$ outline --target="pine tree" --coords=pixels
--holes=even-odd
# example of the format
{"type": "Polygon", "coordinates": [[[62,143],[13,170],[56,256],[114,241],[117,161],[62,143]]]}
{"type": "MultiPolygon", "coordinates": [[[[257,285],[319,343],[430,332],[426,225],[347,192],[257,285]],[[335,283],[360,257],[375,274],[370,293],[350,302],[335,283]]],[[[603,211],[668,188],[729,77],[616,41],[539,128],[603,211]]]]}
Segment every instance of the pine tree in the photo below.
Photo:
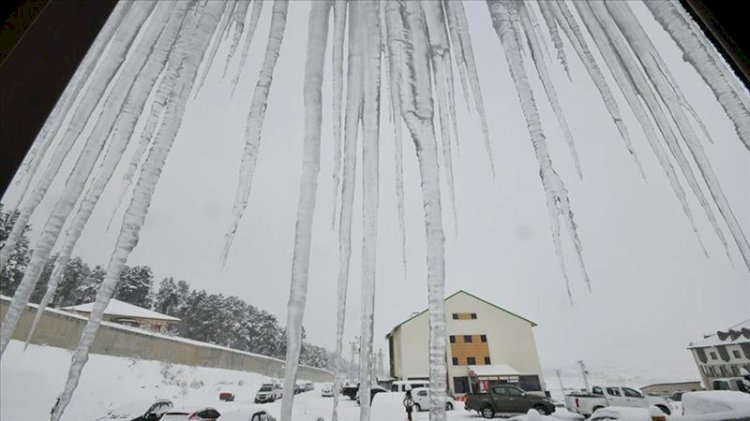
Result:
{"type": "Polygon", "coordinates": [[[123,268],[115,295],[116,299],[144,308],[152,308],[152,303],[151,290],[153,282],[153,274],[150,266],[139,266],[129,267],[127,266],[123,268]]]}
{"type": "MultiPolygon", "coordinates": [[[[12,296],[21,281],[30,257],[29,248],[29,242],[27,234],[30,228],[27,225],[26,229],[17,243],[8,261],[0,270],[0,294],[12,296]]],[[[18,212],[4,212],[2,203],[0,206],[0,248],[2,248],[18,216],[18,212]]]]}

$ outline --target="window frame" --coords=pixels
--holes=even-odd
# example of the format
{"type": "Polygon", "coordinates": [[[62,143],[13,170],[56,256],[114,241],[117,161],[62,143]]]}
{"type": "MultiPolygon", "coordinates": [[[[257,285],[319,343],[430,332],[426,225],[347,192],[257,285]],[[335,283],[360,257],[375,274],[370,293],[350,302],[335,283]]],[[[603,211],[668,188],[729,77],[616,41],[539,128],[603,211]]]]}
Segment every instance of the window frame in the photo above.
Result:
{"type": "Polygon", "coordinates": [[[484,359],[484,364],[487,365],[491,365],[491,358],[489,356],[485,356],[484,359]]]}
{"type": "Polygon", "coordinates": [[[477,313],[470,313],[470,319],[472,320],[476,320],[477,318],[477,313]]]}
{"type": "Polygon", "coordinates": [[[464,343],[473,343],[473,336],[471,335],[463,335],[463,339],[464,343]]]}
{"type": "Polygon", "coordinates": [[[458,357],[452,357],[452,365],[455,366],[460,366],[458,357]]]}
{"type": "Polygon", "coordinates": [[[476,358],[472,356],[473,357],[467,357],[467,365],[477,365],[476,362],[476,358]]]}
{"type": "Polygon", "coordinates": [[[456,342],[456,336],[454,335],[449,335],[449,341],[451,344],[455,344],[456,342]]]}
{"type": "Polygon", "coordinates": [[[481,336],[480,334],[480,341],[483,343],[487,343],[487,336],[486,334],[482,334],[481,336]]]}

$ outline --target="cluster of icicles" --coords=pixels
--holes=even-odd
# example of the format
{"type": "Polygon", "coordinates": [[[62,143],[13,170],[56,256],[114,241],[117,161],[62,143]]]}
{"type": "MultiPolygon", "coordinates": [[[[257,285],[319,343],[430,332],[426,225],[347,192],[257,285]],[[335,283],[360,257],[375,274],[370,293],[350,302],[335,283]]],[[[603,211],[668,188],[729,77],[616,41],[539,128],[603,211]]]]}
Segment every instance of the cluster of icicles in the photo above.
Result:
{"type": "MultiPolygon", "coordinates": [[[[285,390],[291,390],[296,378],[301,341],[301,325],[305,307],[312,227],[320,163],[322,85],[330,22],[332,26],[333,115],[335,228],[338,219],[340,263],[338,282],[336,357],[340,368],[350,257],[358,134],[361,129],[363,203],[362,290],[360,385],[373,382],[371,365],[379,185],[379,139],[394,139],[396,190],[402,247],[404,242],[403,129],[405,125],[415,147],[420,172],[425,221],[429,298],[431,407],[430,420],[445,421],[446,357],[444,310],[444,236],[440,177],[445,176],[449,206],[455,214],[452,162],[457,137],[455,69],[467,104],[473,104],[481,125],[490,165],[493,161],[478,72],[463,4],[459,1],[318,1],[310,3],[307,54],[304,73],[305,136],[288,309],[285,390]],[[391,135],[380,135],[381,94],[385,94],[395,132],[391,135]]],[[[260,0],[212,1],[146,1],[120,1],[44,125],[17,176],[14,187],[24,193],[15,206],[20,215],[0,253],[0,265],[6,265],[12,250],[74,145],[82,143],[81,151],[34,247],[27,270],[4,318],[0,338],[0,352],[5,350],[48,259],[55,248],[59,254],[34,324],[52,297],[81,232],[131,141],[136,144],[120,185],[120,202],[130,191],[131,198],[120,225],[120,232],[91,314],[72,359],[67,382],[50,416],[59,421],[75,390],[106,307],[113,294],[122,269],[139,238],[160,173],[177,134],[190,96],[198,93],[221,45],[229,44],[223,79],[240,54],[231,82],[236,89],[264,3],[260,0]],[[146,120],[140,135],[133,132],[142,114],[146,120]],[[90,119],[94,127],[86,137],[81,134],[90,119]]],[[[615,97],[584,36],[587,30],[622,95],[638,121],[693,230],[697,233],[686,190],[695,196],[729,255],[731,244],[720,225],[723,220],[746,265],[750,267],[750,247],[713,172],[694,123],[709,137],[627,2],[577,1],[571,3],[552,1],[530,3],[508,0],[487,0],[489,13],[506,59],[526,121],[547,202],[553,239],[567,287],[568,277],[561,251],[560,220],[567,227],[585,283],[589,282],[566,188],[552,163],[524,60],[531,60],[575,162],[578,175],[582,173],[573,140],[546,64],[547,43],[553,45],[559,64],[569,71],[563,40],[567,40],[586,69],[636,165],[640,166],[615,97]]],[[[649,1],[644,4],[682,50],[685,58],[702,76],[735,126],[739,139],[750,149],[750,96],[677,1],[649,1]]],[[[266,48],[248,116],[239,182],[222,260],[226,260],[237,227],[248,202],[260,144],[266,105],[285,30],[288,1],[274,0],[266,48]]],[[[294,393],[284,393],[281,421],[290,421],[294,393]]],[[[369,387],[361,389],[361,421],[369,420],[369,387]]],[[[333,421],[337,419],[338,394],[334,397],[333,421]]]]}

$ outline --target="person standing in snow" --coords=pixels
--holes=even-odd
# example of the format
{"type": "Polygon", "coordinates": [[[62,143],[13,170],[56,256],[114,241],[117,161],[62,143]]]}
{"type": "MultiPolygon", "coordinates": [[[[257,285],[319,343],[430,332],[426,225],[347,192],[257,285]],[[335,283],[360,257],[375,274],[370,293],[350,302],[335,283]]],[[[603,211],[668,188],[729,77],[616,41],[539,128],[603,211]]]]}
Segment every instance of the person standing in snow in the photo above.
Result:
{"type": "Polygon", "coordinates": [[[403,402],[406,412],[408,421],[412,421],[412,414],[414,405],[414,401],[412,397],[411,391],[411,387],[408,383],[405,387],[405,396],[403,402]]]}

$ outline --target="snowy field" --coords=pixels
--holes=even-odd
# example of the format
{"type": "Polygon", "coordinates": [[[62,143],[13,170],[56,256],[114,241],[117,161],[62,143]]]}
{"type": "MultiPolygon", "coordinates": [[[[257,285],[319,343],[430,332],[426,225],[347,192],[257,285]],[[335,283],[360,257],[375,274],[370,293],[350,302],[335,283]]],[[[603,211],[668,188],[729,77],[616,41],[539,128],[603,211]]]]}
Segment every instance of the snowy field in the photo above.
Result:
{"type": "MultiPolygon", "coordinates": [[[[191,367],[93,354],[83,373],[79,387],[63,419],[69,421],[128,420],[144,412],[153,401],[160,398],[170,399],[178,406],[212,406],[222,413],[221,421],[247,421],[255,408],[261,407],[278,418],[280,410],[280,401],[263,405],[252,404],[255,393],[268,378],[258,374],[228,370],[191,367]],[[217,397],[221,391],[236,393],[235,402],[220,402],[217,397]]],[[[71,353],[63,349],[31,345],[25,353],[21,342],[12,341],[3,357],[0,367],[0,420],[12,420],[41,421],[49,419],[49,411],[65,381],[71,353]]],[[[320,397],[320,385],[316,385],[316,390],[300,394],[295,398],[294,421],[313,421],[320,417],[330,421],[333,398],[320,397]]],[[[393,396],[377,395],[373,407],[372,421],[391,421],[405,419],[400,394],[393,396]]],[[[359,405],[342,396],[339,413],[341,421],[354,421],[359,419],[359,405]]],[[[449,420],[480,419],[477,414],[465,411],[459,402],[459,408],[449,413],[449,420]]],[[[415,414],[414,420],[428,420],[428,412],[415,414]]]]}

